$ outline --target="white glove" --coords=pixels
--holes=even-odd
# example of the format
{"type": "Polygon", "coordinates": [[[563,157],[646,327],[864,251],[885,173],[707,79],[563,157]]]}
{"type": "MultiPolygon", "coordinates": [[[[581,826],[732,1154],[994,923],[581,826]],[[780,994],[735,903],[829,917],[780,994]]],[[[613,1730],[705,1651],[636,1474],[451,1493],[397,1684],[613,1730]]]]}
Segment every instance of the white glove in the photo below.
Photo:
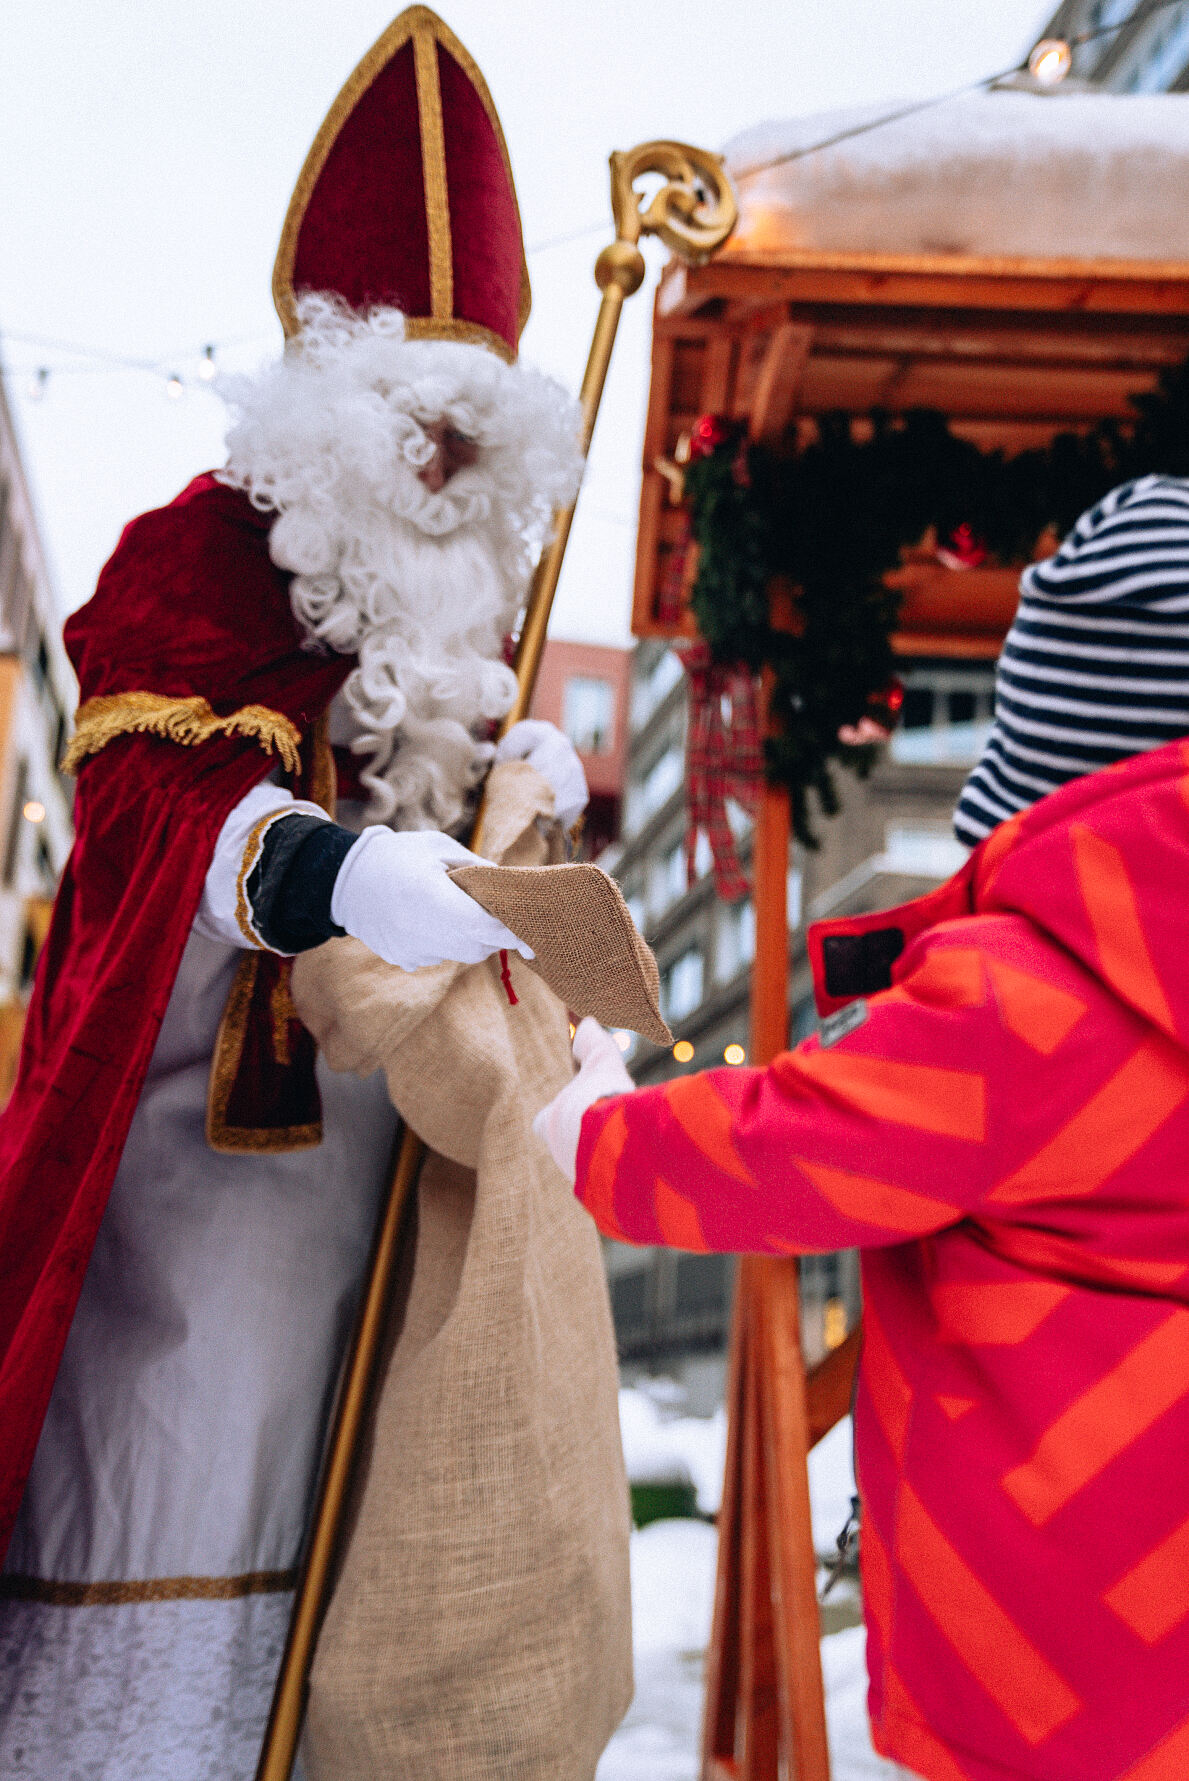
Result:
{"type": "Polygon", "coordinates": [[[579,1024],[573,1042],[573,1052],[580,1065],[578,1073],[533,1119],[533,1130],[543,1140],[563,1174],[573,1185],[576,1175],[576,1161],[583,1115],[595,1102],[606,1097],[631,1092],[636,1087],[627,1071],[619,1047],[593,1017],[586,1017],[579,1024]]]}
{"type": "Polygon", "coordinates": [[[486,864],[456,840],[435,831],[396,832],[379,825],[365,828],[343,860],[330,899],[332,920],[387,962],[408,971],[448,960],[476,964],[501,949],[516,950],[525,958],[533,958],[533,950],[447,877],[447,868],[462,864],[486,864]]]}
{"type": "Polygon", "coordinates": [[[570,741],[552,723],[531,719],[521,721],[512,726],[496,747],[496,762],[525,760],[547,781],[554,793],[556,820],[567,830],[581,816],[589,801],[589,792],[584,771],[578,756],[570,741]]]}

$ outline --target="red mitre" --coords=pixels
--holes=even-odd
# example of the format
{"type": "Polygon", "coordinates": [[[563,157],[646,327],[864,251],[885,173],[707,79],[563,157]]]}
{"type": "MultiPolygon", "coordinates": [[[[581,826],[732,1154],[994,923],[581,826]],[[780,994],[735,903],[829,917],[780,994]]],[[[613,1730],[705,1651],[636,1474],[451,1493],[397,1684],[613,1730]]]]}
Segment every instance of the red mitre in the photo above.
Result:
{"type": "Polygon", "coordinates": [[[300,175],[286,218],[273,277],[274,300],[287,335],[297,332],[296,299],[306,291],[334,292],[356,311],[389,304],[405,313],[409,335],[479,342],[513,360],[531,301],[518,206],[506,144],[487,86],[467,51],[431,9],[417,4],[398,16],[351,74],[319,131],[300,175]]]}

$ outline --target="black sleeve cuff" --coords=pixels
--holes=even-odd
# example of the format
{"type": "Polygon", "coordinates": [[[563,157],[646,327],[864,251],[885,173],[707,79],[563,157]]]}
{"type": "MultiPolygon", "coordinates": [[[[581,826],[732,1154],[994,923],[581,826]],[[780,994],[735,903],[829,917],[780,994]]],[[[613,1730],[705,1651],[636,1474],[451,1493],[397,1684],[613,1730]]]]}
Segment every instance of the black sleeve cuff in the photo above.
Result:
{"type": "Polygon", "coordinates": [[[246,889],[255,928],[268,948],[286,954],[300,953],[346,932],[331,920],[331,899],[337,875],[345,856],[358,837],[338,824],[300,813],[278,819],[267,830],[260,855],[247,880],[246,889]]]}

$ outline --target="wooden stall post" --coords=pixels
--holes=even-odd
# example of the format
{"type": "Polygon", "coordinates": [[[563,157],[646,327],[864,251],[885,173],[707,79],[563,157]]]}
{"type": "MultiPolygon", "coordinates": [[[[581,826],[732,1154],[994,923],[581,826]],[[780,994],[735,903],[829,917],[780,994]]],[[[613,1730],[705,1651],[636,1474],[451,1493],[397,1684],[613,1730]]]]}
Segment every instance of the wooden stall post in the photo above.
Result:
{"type": "MultiPolygon", "coordinates": [[[[829,1781],[807,1463],[809,1442],[796,1258],[746,1258],[740,1264],[732,1329],[728,1384],[728,1449],[719,1527],[720,1540],[714,1621],[708,1663],[703,1742],[703,1781],[774,1781],[786,1774],[800,1781],[829,1781]]],[[[766,784],[760,795],[753,855],[756,951],[752,977],[750,1062],[763,1065],[788,1046],[788,897],[790,822],[788,793],[766,784]]]]}

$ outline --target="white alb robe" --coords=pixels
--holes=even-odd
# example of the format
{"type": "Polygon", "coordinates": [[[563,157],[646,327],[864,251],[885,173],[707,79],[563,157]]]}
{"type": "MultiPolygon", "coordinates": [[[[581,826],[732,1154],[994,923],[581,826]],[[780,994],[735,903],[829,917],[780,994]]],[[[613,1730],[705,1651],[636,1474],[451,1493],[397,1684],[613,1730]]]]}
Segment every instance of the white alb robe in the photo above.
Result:
{"type": "Polygon", "coordinates": [[[292,808],[289,794],[267,785],[250,794],[226,825],[165,1017],[82,1291],[6,1564],[9,1599],[0,1599],[0,1774],[8,1781],[252,1781],[292,1600],[292,1586],[333,1392],[384,1184],[396,1123],[380,1074],[365,1083],[317,1064],[325,1131],[320,1147],[286,1154],[219,1154],[208,1149],[203,1132],[214,1040],[238,959],[233,886],[243,864],[243,836],[262,810],[292,808]]]}

